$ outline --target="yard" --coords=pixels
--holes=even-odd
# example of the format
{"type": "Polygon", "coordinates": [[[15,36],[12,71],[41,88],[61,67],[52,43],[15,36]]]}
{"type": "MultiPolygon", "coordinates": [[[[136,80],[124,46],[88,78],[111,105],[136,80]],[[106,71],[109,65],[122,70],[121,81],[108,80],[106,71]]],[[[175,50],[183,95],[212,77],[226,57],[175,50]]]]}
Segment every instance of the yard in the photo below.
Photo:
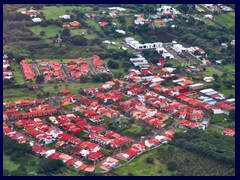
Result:
{"type": "Polygon", "coordinates": [[[229,127],[229,121],[228,123],[225,119],[224,121],[225,118],[228,119],[228,116],[224,114],[214,114],[213,117],[210,122],[213,124],[221,126],[226,128],[229,127]]]}
{"type": "Polygon", "coordinates": [[[233,12],[230,12],[226,13],[222,13],[215,15],[214,16],[215,21],[221,25],[227,28],[235,27],[235,13],[233,12]]]}
{"type": "Polygon", "coordinates": [[[3,168],[11,172],[12,171],[16,170],[19,166],[19,164],[17,164],[14,162],[10,160],[10,156],[9,156],[4,153],[3,156],[3,168]]]}
{"type": "Polygon", "coordinates": [[[89,39],[95,39],[100,38],[99,35],[98,35],[92,31],[90,29],[88,32],[88,29],[70,29],[71,34],[74,35],[82,35],[80,34],[84,33],[86,38],[89,39]]]}
{"type": "Polygon", "coordinates": [[[213,67],[206,67],[206,71],[202,73],[203,75],[208,76],[212,76],[212,74],[218,74],[216,75],[220,76],[224,73],[223,72],[213,67]]]}
{"type": "Polygon", "coordinates": [[[230,65],[219,66],[219,68],[224,70],[230,73],[235,73],[235,64],[228,64],[230,65]]]}
{"type": "Polygon", "coordinates": [[[121,176],[127,176],[131,174],[135,176],[170,176],[171,174],[171,172],[167,170],[167,169],[166,165],[165,165],[158,160],[156,159],[154,159],[154,164],[150,164],[146,163],[146,159],[149,157],[153,157],[154,158],[158,154],[157,149],[154,149],[149,152],[142,155],[126,165],[119,168],[115,170],[113,170],[113,174],[114,173],[121,176]]]}
{"type": "Polygon", "coordinates": [[[145,153],[139,157],[138,157],[128,164],[113,171],[116,174],[122,176],[132,175],[139,176],[169,176],[174,175],[195,176],[219,176],[234,175],[233,169],[230,169],[228,165],[207,157],[205,156],[199,155],[189,151],[185,150],[169,145],[165,145],[158,148],[145,153]],[[166,165],[170,160],[176,163],[176,171],[169,171],[166,165]],[[149,157],[153,158],[153,163],[147,163],[146,160],[149,157]],[[169,152],[171,149],[172,153],[169,152]]]}
{"type": "Polygon", "coordinates": [[[71,14],[71,10],[75,8],[74,6],[45,6],[42,11],[41,9],[40,12],[44,13],[44,14],[46,17],[46,19],[54,19],[54,20],[59,18],[59,16],[66,14],[71,14]],[[66,13],[67,10],[69,10],[69,13],[66,13]]]}
{"type": "Polygon", "coordinates": [[[13,72],[15,82],[18,84],[24,84],[25,82],[25,80],[21,71],[21,65],[14,61],[10,61],[11,68],[13,72]]]}
{"type": "Polygon", "coordinates": [[[51,96],[52,95],[59,95],[59,90],[61,89],[65,89],[65,88],[69,90],[71,94],[79,94],[79,90],[82,88],[83,89],[92,87],[99,86],[105,83],[101,82],[97,82],[99,83],[81,83],[77,84],[61,85],[57,87],[59,88],[55,89],[54,86],[46,86],[42,89],[46,92],[49,92],[51,96]]]}
{"type": "Polygon", "coordinates": [[[7,102],[16,101],[20,99],[25,99],[23,100],[32,99],[36,99],[36,95],[26,88],[18,88],[14,89],[4,89],[3,92],[3,98],[4,102],[7,102]]]}
{"type": "Polygon", "coordinates": [[[36,26],[29,27],[29,29],[37,36],[46,40],[49,40],[49,38],[57,36],[55,35],[58,34],[59,34],[62,29],[63,28],[58,27],[60,26],[52,25],[48,25],[47,27],[43,27],[39,25],[36,26]],[[40,34],[40,32],[43,31],[46,33],[42,36],[40,34]]]}

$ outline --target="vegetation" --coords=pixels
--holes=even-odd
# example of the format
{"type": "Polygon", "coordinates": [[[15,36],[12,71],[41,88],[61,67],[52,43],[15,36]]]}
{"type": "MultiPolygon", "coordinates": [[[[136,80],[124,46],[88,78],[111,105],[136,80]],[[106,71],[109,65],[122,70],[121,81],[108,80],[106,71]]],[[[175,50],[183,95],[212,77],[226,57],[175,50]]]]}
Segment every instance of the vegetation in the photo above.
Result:
{"type": "Polygon", "coordinates": [[[224,136],[220,134],[212,133],[211,132],[207,133],[197,130],[192,130],[187,133],[176,133],[174,139],[170,144],[199,154],[207,156],[207,157],[216,159],[228,164],[232,167],[234,167],[235,163],[235,145],[234,140],[232,137],[224,136]]]}

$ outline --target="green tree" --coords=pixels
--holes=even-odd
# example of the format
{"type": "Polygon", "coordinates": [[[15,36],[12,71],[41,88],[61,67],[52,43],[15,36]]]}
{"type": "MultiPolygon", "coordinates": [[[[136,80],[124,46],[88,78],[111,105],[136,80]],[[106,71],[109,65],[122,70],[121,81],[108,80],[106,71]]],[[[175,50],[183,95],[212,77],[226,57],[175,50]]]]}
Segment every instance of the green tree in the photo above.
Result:
{"type": "Polygon", "coordinates": [[[36,81],[38,84],[42,84],[40,83],[44,82],[44,75],[37,75],[36,77],[36,81]]]}
{"type": "Polygon", "coordinates": [[[77,36],[73,36],[71,39],[71,42],[75,45],[83,46],[87,46],[88,44],[88,40],[84,37],[79,35],[75,35],[77,36]]]}
{"type": "Polygon", "coordinates": [[[52,172],[56,172],[59,168],[63,166],[63,162],[60,160],[50,159],[42,158],[44,159],[40,159],[39,165],[37,170],[39,174],[40,173],[47,173],[47,174],[52,172]]]}
{"type": "Polygon", "coordinates": [[[109,61],[108,62],[108,66],[113,69],[118,69],[119,68],[119,64],[118,63],[111,60],[109,61]]]}
{"type": "Polygon", "coordinates": [[[177,170],[177,163],[175,161],[171,160],[172,161],[167,162],[167,167],[170,171],[174,171],[177,170]]]}

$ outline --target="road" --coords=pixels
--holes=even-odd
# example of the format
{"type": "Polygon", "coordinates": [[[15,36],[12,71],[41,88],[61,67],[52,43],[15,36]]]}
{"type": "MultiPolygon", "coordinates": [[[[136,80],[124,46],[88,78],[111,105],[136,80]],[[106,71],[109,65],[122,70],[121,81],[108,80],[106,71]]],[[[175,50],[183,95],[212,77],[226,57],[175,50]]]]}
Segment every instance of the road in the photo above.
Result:
{"type": "Polygon", "coordinates": [[[41,74],[36,63],[32,63],[31,65],[37,75],[41,75],[41,74]]]}

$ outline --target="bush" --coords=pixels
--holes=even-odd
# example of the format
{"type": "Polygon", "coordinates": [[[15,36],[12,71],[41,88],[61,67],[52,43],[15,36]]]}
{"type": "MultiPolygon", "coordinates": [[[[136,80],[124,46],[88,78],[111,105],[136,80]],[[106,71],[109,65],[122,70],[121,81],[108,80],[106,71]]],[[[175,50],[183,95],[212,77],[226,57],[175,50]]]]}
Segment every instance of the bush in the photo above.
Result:
{"type": "Polygon", "coordinates": [[[154,158],[150,157],[149,157],[147,159],[146,157],[146,162],[149,164],[154,164],[154,158]]]}
{"type": "Polygon", "coordinates": [[[171,171],[173,171],[177,170],[177,163],[174,161],[169,161],[167,164],[167,168],[171,171]]]}
{"type": "Polygon", "coordinates": [[[119,64],[118,63],[111,60],[108,62],[108,66],[113,69],[118,69],[119,68],[119,64]]]}

